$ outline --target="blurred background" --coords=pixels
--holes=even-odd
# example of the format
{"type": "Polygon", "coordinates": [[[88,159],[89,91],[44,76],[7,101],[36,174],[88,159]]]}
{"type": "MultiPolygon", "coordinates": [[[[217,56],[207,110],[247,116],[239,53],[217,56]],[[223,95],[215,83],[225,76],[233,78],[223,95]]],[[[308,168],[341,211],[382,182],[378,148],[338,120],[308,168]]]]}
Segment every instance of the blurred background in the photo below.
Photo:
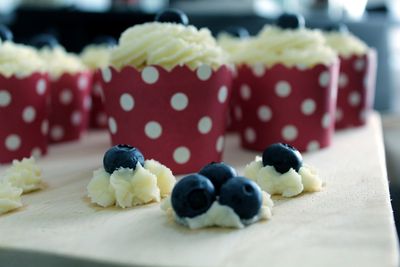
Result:
{"type": "Polygon", "coordinates": [[[379,56],[376,97],[374,106],[383,116],[383,121],[388,169],[394,209],[396,217],[400,210],[400,133],[400,0],[214,0],[0,0],[0,23],[9,26],[14,33],[15,41],[25,43],[33,36],[42,33],[49,33],[55,35],[66,49],[73,52],[79,52],[98,35],[110,35],[118,38],[121,32],[130,26],[152,20],[157,12],[166,7],[173,7],[181,9],[188,14],[191,24],[200,27],[208,27],[215,34],[230,26],[242,26],[248,29],[250,33],[255,34],[261,29],[264,24],[269,23],[282,12],[287,11],[300,13],[305,16],[307,26],[313,28],[323,27],[334,22],[344,22],[350,30],[371,46],[377,48],[379,56]]]}

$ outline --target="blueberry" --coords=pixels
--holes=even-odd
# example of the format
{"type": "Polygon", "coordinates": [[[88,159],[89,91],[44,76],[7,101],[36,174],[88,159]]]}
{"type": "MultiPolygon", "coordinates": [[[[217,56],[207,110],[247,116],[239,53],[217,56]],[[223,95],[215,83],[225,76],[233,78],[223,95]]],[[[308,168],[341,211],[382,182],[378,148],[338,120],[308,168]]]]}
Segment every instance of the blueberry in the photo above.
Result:
{"type": "Polygon", "coordinates": [[[291,29],[304,28],[305,26],[305,21],[304,17],[298,14],[295,14],[285,13],[283,14],[277,18],[276,25],[281,28],[284,29],[291,29]]]}
{"type": "Polygon", "coordinates": [[[0,25],[0,37],[1,41],[12,41],[13,39],[13,34],[9,28],[3,25],[0,25]]]}
{"type": "Polygon", "coordinates": [[[211,181],[215,188],[216,194],[218,195],[220,191],[221,186],[230,179],[235,176],[237,176],[237,173],[235,169],[231,166],[223,162],[219,163],[213,162],[203,167],[198,173],[206,177],[211,181]]]}
{"type": "Polygon", "coordinates": [[[326,31],[330,32],[334,32],[347,33],[349,32],[348,28],[345,24],[341,23],[333,23],[335,24],[331,24],[323,28],[326,31]]]}
{"type": "Polygon", "coordinates": [[[237,26],[232,26],[227,28],[226,29],[222,31],[225,32],[232,36],[242,39],[249,37],[250,35],[247,29],[243,27],[237,26]]]}
{"type": "Polygon", "coordinates": [[[210,180],[203,176],[199,174],[194,174],[184,177],[174,186],[171,196],[171,200],[172,206],[176,214],[180,217],[187,217],[192,218],[198,215],[205,213],[210,207],[213,203],[216,198],[215,190],[213,185],[210,180]]]}
{"type": "Polygon", "coordinates": [[[135,169],[138,162],[143,166],[144,164],[144,158],[142,154],[138,149],[133,147],[129,145],[120,145],[122,144],[111,147],[105,154],[103,160],[103,164],[104,168],[108,173],[112,174],[116,169],[121,168],[126,168],[135,169]]]}
{"type": "Polygon", "coordinates": [[[187,16],[183,11],[176,9],[167,9],[158,13],[155,18],[155,21],[160,22],[164,22],[175,23],[179,24],[188,25],[189,24],[189,20],[187,16]]]}
{"type": "Polygon", "coordinates": [[[59,43],[56,37],[51,34],[49,34],[43,33],[45,34],[39,34],[33,37],[30,41],[30,45],[40,49],[40,48],[47,47],[52,48],[56,47],[59,43]]]}
{"type": "Polygon", "coordinates": [[[292,167],[297,173],[302,165],[302,157],[299,151],[295,148],[287,144],[281,143],[275,143],[266,148],[263,153],[262,157],[263,165],[265,166],[269,165],[270,166],[274,166],[275,170],[283,174],[290,170],[292,167]]]}
{"type": "Polygon", "coordinates": [[[116,39],[114,37],[106,35],[99,35],[101,36],[97,36],[93,41],[94,44],[101,45],[105,45],[111,47],[116,45],[117,43],[116,39]]]}
{"type": "Polygon", "coordinates": [[[262,203],[262,195],[261,190],[257,184],[253,181],[244,177],[234,177],[225,183],[221,188],[219,202],[222,205],[226,205],[232,208],[238,216],[242,219],[250,219],[257,215],[261,207],[262,203]]]}

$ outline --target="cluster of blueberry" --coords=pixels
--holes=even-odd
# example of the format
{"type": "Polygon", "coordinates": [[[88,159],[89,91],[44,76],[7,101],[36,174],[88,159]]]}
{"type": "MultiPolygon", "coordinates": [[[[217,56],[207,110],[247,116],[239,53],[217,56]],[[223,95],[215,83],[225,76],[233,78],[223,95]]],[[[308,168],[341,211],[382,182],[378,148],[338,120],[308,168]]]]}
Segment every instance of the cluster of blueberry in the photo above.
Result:
{"type": "Polygon", "coordinates": [[[193,218],[206,212],[212,205],[216,201],[233,209],[236,214],[242,219],[250,219],[257,215],[262,205],[262,192],[258,185],[254,182],[244,177],[237,176],[236,170],[231,166],[223,162],[219,163],[212,162],[200,170],[198,174],[193,174],[183,177],[175,186],[172,192],[171,199],[172,206],[177,216],[187,218],[193,218]]]}

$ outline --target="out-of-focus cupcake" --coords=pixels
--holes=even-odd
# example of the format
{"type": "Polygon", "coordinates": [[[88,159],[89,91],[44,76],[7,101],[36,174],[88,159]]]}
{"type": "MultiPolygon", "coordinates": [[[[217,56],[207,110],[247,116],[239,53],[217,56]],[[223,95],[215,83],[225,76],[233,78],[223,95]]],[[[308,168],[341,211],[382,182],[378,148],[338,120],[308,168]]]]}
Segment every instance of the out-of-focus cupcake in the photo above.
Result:
{"type": "Polygon", "coordinates": [[[51,97],[50,106],[50,115],[49,117],[50,123],[49,141],[53,143],[76,140],[80,138],[81,134],[87,129],[91,100],[90,96],[92,80],[92,73],[82,62],[78,56],[71,53],[66,52],[63,47],[57,45],[53,47],[49,46],[44,46],[37,51],[41,57],[46,63],[47,69],[50,79],[50,93],[51,97]]]}
{"type": "MultiPolygon", "coordinates": [[[[0,42],[0,120],[2,124],[0,128],[0,163],[5,163],[10,162],[14,159],[20,159],[34,155],[36,156],[46,154],[47,150],[47,135],[48,123],[47,116],[48,78],[45,72],[45,65],[43,61],[32,48],[5,40],[4,42],[0,42]]],[[[4,35],[0,31],[0,35],[3,39],[4,35]]]]}
{"type": "Polygon", "coordinates": [[[105,129],[107,126],[107,117],[104,106],[101,85],[101,72],[97,71],[102,68],[107,67],[110,63],[110,59],[112,47],[116,45],[116,41],[114,38],[107,36],[100,36],[94,40],[93,44],[86,46],[83,50],[81,54],[81,58],[84,64],[90,69],[94,71],[93,78],[91,95],[92,103],[90,114],[90,118],[89,123],[91,128],[100,129],[105,129]]]}
{"type": "MultiPolygon", "coordinates": [[[[227,52],[229,59],[233,64],[238,62],[234,59],[238,57],[243,53],[246,53],[247,46],[252,39],[251,38],[249,33],[246,28],[240,27],[236,27],[232,26],[219,33],[217,39],[218,44],[222,47],[223,50],[227,52]]],[[[238,91],[232,91],[232,98],[230,103],[230,107],[228,121],[228,131],[239,131],[240,127],[240,121],[236,120],[234,113],[234,108],[237,104],[237,99],[239,96],[238,91]]]]}
{"type": "Polygon", "coordinates": [[[328,26],[324,34],[328,45],[338,53],[340,60],[339,86],[336,117],[336,128],[340,129],[344,128],[364,125],[366,123],[367,115],[372,109],[374,99],[377,62],[377,55],[375,50],[368,47],[364,42],[348,31],[347,27],[343,24],[328,26]]]}
{"type": "Polygon", "coordinates": [[[187,16],[176,10],[167,10],[157,16],[157,22],[146,23],[129,28],[121,35],[118,46],[112,51],[111,60],[112,67],[102,69],[104,95],[110,133],[113,144],[129,143],[137,147],[149,156],[168,166],[176,173],[186,173],[196,171],[211,161],[219,161],[223,150],[226,119],[230,94],[231,73],[226,64],[226,56],[207,29],[198,29],[193,26],[188,26],[187,16]]]}
{"type": "Polygon", "coordinates": [[[234,109],[235,119],[240,121],[240,132],[243,148],[261,151],[271,143],[282,142],[291,144],[301,151],[318,149],[329,145],[334,131],[334,120],[337,91],[338,61],[336,53],[326,45],[324,37],[320,31],[307,29],[304,26],[304,19],[296,15],[284,14],[279,17],[275,26],[265,26],[258,35],[250,40],[243,52],[236,54],[233,59],[238,68],[238,74],[234,80],[234,90],[239,92],[238,102],[234,109]]]}

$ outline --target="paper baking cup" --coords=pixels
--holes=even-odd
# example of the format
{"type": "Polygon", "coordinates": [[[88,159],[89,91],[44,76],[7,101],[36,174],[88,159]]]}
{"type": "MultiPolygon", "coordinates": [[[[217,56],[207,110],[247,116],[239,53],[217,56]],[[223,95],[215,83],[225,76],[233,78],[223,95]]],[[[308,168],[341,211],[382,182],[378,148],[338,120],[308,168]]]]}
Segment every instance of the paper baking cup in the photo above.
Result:
{"type": "Polygon", "coordinates": [[[351,127],[361,126],[365,124],[368,112],[372,110],[374,100],[377,63],[377,54],[375,50],[370,50],[367,54],[360,56],[355,55],[348,58],[340,57],[340,66],[338,98],[336,117],[336,128],[341,129],[351,127]]]}
{"type": "Polygon", "coordinates": [[[96,71],[93,76],[93,85],[91,93],[92,104],[90,112],[90,128],[95,129],[106,129],[107,127],[107,117],[103,101],[104,97],[102,94],[101,81],[101,72],[97,71],[96,71]]]}
{"type": "Polygon", "coordinates": [[[185,66],[177,67],[169,72],[158,66],[149,66],[140,71],[128,66],[119,71],[112,68],[102,69],[102,86],[104,91],[106,111],[108,116],[108,124],[113,144],[129,144],[139,148],[146,158],[158,160],[172,169],[175,174],[196,172],[206,164],[212,161],[220,161],[224,143],[224,136],[226,125],[226,119],[231,88],[231,71],[224,66],[215,71],[204,65],[193,71],[185,66]]]}
{"type": "Polygon", "coordinates": [[[235,118],[240,122],[240,132],[242,146],[247,149],[262,151],[271,144],[277,142],[284,142],[292,145],[301,151],[314,150],[330,145],[334,129],[334,118],[336,106],[338,73],[339,61],[331,66],[319,65],[312,68],[293,67],[289,68],[279,64],[267,68],[262,65],[258,65],[251,67],[245,65],[240,67],[235,82],[236,89],[239,93],[238,101],[234,109],[235,118]]]}
{"type": "Polygon", "coordinates": [[[21,159],[32,155],[37,156],[47,154],[47,137],[48,125],[47,100],[49,96],[48,85],[48,79],[46,74],[35,73],[27,77],[21,78],[17,76],[13,76],[8,78],[0,75],[0,120],[1,124],[0,131],[0,163],[6,163],[10,162],[14,159],[21,159]]]}
{"type": "Polygon", "coordinates": [[[50,119],[50,126],[49,139],[51,143],[55,143],[75,140],[79,139],[82,133],[87,129],[89,118],[89,114],[91,106],[91,99],[90,94],[92,86],[92,74],[89,70],[85,72],[75,73],[76,74],[65,73],[57,79],[51,80],[50,86],[51,88],[51,103],[49,121],[50,119]]]}

